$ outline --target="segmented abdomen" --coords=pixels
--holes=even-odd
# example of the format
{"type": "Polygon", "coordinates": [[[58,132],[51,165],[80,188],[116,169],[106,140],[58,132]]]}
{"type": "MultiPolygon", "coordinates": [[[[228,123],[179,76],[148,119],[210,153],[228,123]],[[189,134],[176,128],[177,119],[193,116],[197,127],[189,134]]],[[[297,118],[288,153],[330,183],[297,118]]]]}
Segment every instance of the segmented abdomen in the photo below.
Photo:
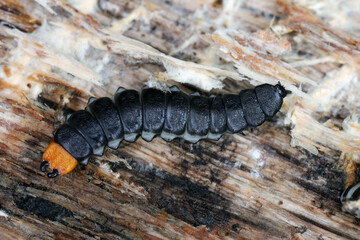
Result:
{"type": "Polygon", "coordinates": [[[275,85],[263,84],[252,89],[242,90],[239,95],[211,96],[207,98],[200,96],[197,92],[187,96],[176,87],[172,87],[170,92],[164,92],[156,89],[146,88],[140,93],[136,91],[119,88],[112,100],[106,97],[97,99],[91,98],[86,109],[73,113],[67,120],[55,133],[55,141],[68,151],[71,155],[79,161],[86,159],[92,154],[102,155],[106,145],[113,149],[117,149],[122,140],[133,142],[140,136],[147,141],[151,141],[155,136],[159,135],[165,140],[170,141],[177,137],[181,137],[190,142],[196,142],[201,139],[206,138],[217,140],[226,132],[237,133],[249,126],[254,127],[261,125],[265,120],[274,116],[280,109],[286,94],[285,89],[279,84],[275,85]]]}

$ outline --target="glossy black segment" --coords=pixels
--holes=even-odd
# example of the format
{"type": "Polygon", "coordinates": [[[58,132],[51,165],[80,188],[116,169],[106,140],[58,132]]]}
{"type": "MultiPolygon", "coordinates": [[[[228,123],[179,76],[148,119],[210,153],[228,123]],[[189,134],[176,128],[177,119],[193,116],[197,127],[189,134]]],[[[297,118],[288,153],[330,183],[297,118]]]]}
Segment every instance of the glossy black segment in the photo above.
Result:
{"type": "Polygon", "coordinates": [[[93,150],[97,148],[106,144],[106,137],[99,123],[88,111],[84,110],[80,110],[72,114],[70,118],[68,120],[68,124],[74,128],[80,133],[81,133],[85,140],[89,143],[93,150]]]}
{"type": "Polygon", "coordinates": [[[187,95],[181,92],[172,92],[172,93],[168,95],[166,114],[164,127],[164,131],[170,132],[170,133],[178,135],[182,135],[185,131],[186,124],[188,116],[189,108],[189,100],[187,95]]]}
{"type": "Polygon", "coordinates": [[[45,172],[47,167],[50,165],[49,162],[45,161],[43,161],[40,166],[41,171],[44,172],[45,172]]]}
{"type": "Polygon", "coordinates": [[[264,122],[266,117],[261,108],[260,105],[257,100],[254,90],[250,89],[240,91],[240,95],[239,93],[241,103],[245,118],[249,127],[254,127],[261,125],[264,122]]]}
{"type": "Polygon", "coordinates": [[[142,90],[142,96],[143,122],[143,131],[155,133],[161,133],[165,120],[166,100],[166,96],[164,92],[157,89],[150,88],[142,90]]]}
{"type": "Polygon", "coordinates": [[[220,134],[225,133],[227,125],[226,124],[226,114],[225,107],[223,101],[221,97],[215,97],[211,99],[210,112],[210,132],[220,134]]]}
{"type": "Polygon", "coordinates": [[[48,178],[54,178],[59,175],[59,173],[57,169],[54,169],[52,172],[47,174],[48,178]]]}
{"type": "Polygon", "coordinates": [[[197,96],[191,96],[190,99],[190,107],[188,119],[187,124],[187,130],[189,134],[194,135],[203,136],[207,135],[210,127],[210,108],[208,99],[203,97],[197,96]]]}
{"type": "Polygon", "coordinates": [[[261,108],[267,117],[272,117],[279,111],[281,107],[283,102],[283,97],[282,99],[281,93],[278,88],[272,85],[266,84],[265,84],[255,87],[255,92],[256,96],[261,108]]]}
{"type": "Polygon", "coordinates": [[[67,124],[65,124],[60,126],[60,127],[57,131],[54,138],[54,141],[59,144],[67,151],[76,159],[80,161],[88,157],[92,154],[92,150],[91,147],[85,139],[77,131],[67,124]]]}
{"type": "Polygon", "coordinates": [[[115,106],[110,98],[105,97],[94,100],[88,107],[90,109],[91,113],[97,120],[99,122],[108,142],[117,139],[122,139],[124,135],[123,127],[117,110],[116,110],[115,106]]]}
{"type": "Polygon", "coordinates": [[[247,127],[247,123],[245,119],[243,110],[241,104],[240,97],[237,95],[225,95],[223,98],[223,102],[225,107],[227,122],[227,126],[228,130],[232,133],[236,133],[242,130],[247,127]]]}
{"type": "Polygon", "coordinates": [[[115,95],[115,102],[116,106],[121,118],[124,129],[124,134],[136,133],[140,134],[142,130],[142,123],[143,121],[142,116],[142,112],[139,94],[136,90],[125,90],[115,95]]]}

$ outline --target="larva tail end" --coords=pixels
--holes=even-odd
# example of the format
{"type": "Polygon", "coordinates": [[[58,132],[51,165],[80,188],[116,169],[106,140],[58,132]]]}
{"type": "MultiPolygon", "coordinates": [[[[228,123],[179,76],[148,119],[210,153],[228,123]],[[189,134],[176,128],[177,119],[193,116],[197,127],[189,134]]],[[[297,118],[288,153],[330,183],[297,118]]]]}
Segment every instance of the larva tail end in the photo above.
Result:
{"type": "Polygon", "coordinates": [[[275,86],[279,92],[281,97],[284,98],[285,98],[288,93],[289,93],[280,83],[280,82],[276,85],[275,86]]]}
{"type": "Polygon", "coordinates": [[[41,165],[41,171],[45,172],[47,167],[54,171],[48,174],[48,178],[53,178],[57,176],[58,175],[64,175],[70,172],[75,168],[78,163],[78,161],[60,145],[59,144],[55,142],[51,142],[45,151],[43,155],[43,159],[44,161],[41,165]]]}

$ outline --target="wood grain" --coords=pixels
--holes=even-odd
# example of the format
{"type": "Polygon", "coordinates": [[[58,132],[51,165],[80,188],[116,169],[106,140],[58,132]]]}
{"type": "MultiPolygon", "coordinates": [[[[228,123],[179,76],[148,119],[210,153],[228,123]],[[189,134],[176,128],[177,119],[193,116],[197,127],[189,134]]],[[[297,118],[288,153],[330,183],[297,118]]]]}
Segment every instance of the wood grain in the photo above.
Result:
{"type": "MultiPolygon", "coordinates": [[[[0,26],[2,66],[5,74],[0,81],[0,239],[360,239],[360,229],[357,220],[352,216],[342,211],[339,197],[347,181],[346,165],[342,162],[341,152],[335,149],[315,155],[302,148],[291,146],[290,127],[282,122],[286,114],[280,113],[272,120],[255,129],[247,129],[244,136],[239,134],[227,134],[218,141],[203,140],[195,144],[178,139],[168,143],[158,137],[149,143],[141,139],[132,144],[123,142],[117,150],[106,149],[104,156],[92,157],[88,165],[77,168],[69,174],[53,179],[47,178],[39,169],[44,149],[52,140],[52,133],[64,120],[66,114],[84,108],[89,97],[111,96],[119,85],[139,91],[151,74],[163,71],[163,66],[157,61],[134,58],[107,50],[90,50],[89,62],[82,62],[80,51],[77,60],[90,69],[97,71],[96,67],[100,65],[104,68],[97,72],[101,77],[101,85],[82,79],[80,75],[65,73],[63,68],[41,62],[42,56],[34,57],[25,46],[17,61],[12,60],[18,56],[20,37],[10,34],[6,26],[0,26]],[[108,54],[110,59],[105,64],[101,63],[108,54]]],[[[205,5],[210,8],[209,14],[219,14],[221,1],[154,1],[145,1],[147,14],[160,12],[144,27],[141,17],[133,19],[122,31],[125,35],[149,44],[165,54],[169,54],[179,47],[183,41],[195,31],[189,15],[205,5]]],[[[51,8],[58,13],[54,16],[36,2],[28,1],[31,7],[17,8],[26,19],[3,18],[21,31],[37,33],[40,24],[29,24],[29,10],[33,11],[35,19],[47,19],[70,28],[76,25],[67,25],[66,19],[74,19],[64,5],[59,4],[51,8]]],[[[252,29],[265,28],[274,16],[282,17],[274,1],[262,1],[258,4],[246,0],[238,17],[247,23],[243,28],[252,29]],[[250,16],[255,22],[248,21],[244,16],[250,16]]],[[[99,1],[99,7],[91,13],[91,18],[100,25],[107,26],[115,19],[124,19],[141,5],[140,1],[99,1]]],[[[196,52],[209,47],[205,41],[197,41],[172,55],[184,60],[202,61],[196,52]]],[[[244,85],[227,78],[223,92],[236,92],[244,85]]],[[[0,10],[12,14],[11,10],[2,6],[13,6],[14,1],[3,0],[0,6],[0,10]]],[[[79,47],[74,39],[75,49],[63,49],[67,58],[79,47]]],[[[33,41],[37,35],[26,33],[25,40],[33,41]]],[[[193,86],[187,85],[181,87],[190,93],[193,86]]],[[[78,26],[74,32],[84,30],[78,26]]],[[[49,35],[49,47],[53,40],[49,35]]]]}

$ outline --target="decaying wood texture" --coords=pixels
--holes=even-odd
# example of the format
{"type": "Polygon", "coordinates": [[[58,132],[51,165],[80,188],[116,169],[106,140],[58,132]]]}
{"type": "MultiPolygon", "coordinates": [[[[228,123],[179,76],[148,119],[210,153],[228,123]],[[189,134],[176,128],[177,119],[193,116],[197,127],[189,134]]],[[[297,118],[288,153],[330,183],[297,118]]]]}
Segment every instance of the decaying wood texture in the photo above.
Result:
{"type": "Polygon", "coordinates": [[[358,80],[360,36],[359,20],[360,4],[357,0],[341,1],[322,0],[316,1],[256,0],[185,0],[161,1],[100,0],[82,1],[41,0],[33,1],[0,0],[0,239],[360,239],[360,228],[357,218],[343,210],[338,197],[346,187],[359,180],[356,163],[360,163],[359,96],[360,85],[358,80]],[[248,129],[244,134],[226,135],[218,141],[202,140],[194,145],[179,139],[169,143],[158,138],[149,143],[140,139],[131,144],[123,142],[118,150],[106,150],[104,156],[92,158],[86,167],[80,167],[68,175],[49,180],[39,169],[43,151],[52,140],[52,131],[63,122],[66,114],[85,108],[88,97],[111,96],[119,86],[139,90],[146,84],[163,89],[175,84],[188,93],[196,89],[207,95],[211,93],[236,93],[244,88],[267,82],[275,85],[278,81],[293,93],[286,98],[282,111],[274,120],[254,129],[248,129]]]}

